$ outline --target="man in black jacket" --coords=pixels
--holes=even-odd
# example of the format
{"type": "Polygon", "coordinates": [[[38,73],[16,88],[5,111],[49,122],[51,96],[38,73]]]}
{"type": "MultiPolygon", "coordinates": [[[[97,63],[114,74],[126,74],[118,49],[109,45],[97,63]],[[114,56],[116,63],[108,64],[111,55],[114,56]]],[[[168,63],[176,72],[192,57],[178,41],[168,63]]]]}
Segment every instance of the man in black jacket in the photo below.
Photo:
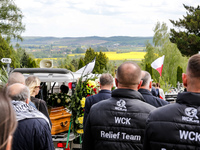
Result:
{"type": "Polygon", "coordinates": [[[85,129],[85,123],[87,119],[87,117],[90,111],[90,109],[92,106],[94,104],[102,100],[103,100],[107,99],[111,97],[111,90],[113,86],[113,79],[112,75],[108,73],[105,73],[101,75],[100,80],[100,87],[101,91],[98,94],[90,96],[86,98],[85,106],[84,117],[83,126],[85,129]]]}
{"type": "Polygon", "coordinates": [[[17,128],[13,136],[13,140],[12,149],[15,150],[54,150],[53,141],[52,142],[51,131],[49,121],[46,117],[46,116],[33,107],[29,105],[28,106],[30,96],[29,89],[25,85],[18,83],[16,83],[9,86],[8,87],[8,95],[12,100],[12,104],[15,111],[18,124],[17,128]]]}
{"type": "Polygon", "coordinates": [[[149,116],[147,121],[147,125],[145,135],[144,150],[189,150],[200,149],[200,54],[196,54],[191,57],[188,62],[188,65],[186,70],[186,74],[182,74],[182,78],[184,86],[187,87],[187,92],[179,93],[175,104],[172,104],[161,107],[151,112],[149,116]]]}
{"type": "Polygon", "coordinates": [[[115,81],[118,88],[112,92],[112,97],[106,100],[104,100],[92,106],[86,124],[84,135],[83,146],[83,150],[141,150],[144,136],[145,125],[146,119],[151,110],[156,108],[144,102],[142,95],[137,91],[141,84],[141,70],[137,64],[130,62],[126,62],[118,67],[115,81]]]}
{"type": "Polygon", "coordinates": [[[151,74],[150,76],[149,72],[145,71],[142,71],[142,78],[141,80],[143,81],[141,86],[139,90],[138,90],[142,95],[144,97],[145,101],[151,105],[156,106],[154,107],[159,107],[163,106],[167,104],[168,104],[170,103],[166,101],[157,97],[153,96],[151,92],[150,91],[150,90],[152,87],[151,74]]]}

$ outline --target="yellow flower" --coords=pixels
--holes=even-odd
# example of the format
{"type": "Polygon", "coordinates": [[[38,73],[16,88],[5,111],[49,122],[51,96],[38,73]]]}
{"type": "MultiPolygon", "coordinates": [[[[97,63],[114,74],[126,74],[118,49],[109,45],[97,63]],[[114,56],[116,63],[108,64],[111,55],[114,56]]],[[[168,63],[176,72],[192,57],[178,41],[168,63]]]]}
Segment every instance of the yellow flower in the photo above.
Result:
{"type": "Polygon", "coordinates": [[[86,100],[84,96],[80,101],[82,109],[83,108],[85,107],[85,100],[86,100]]]}
{"type": "Polygon", "coordinates": [[[83,117],[79,117],[78,120],[80,124],[83,124],[83,117]]]}
{"type": "Polygon", "coordinates": [[[83,134],[83,129],[79,129],[75,131],[78,132],[76,133],[83,134]]]}
{"type": "Polygon", "coordinates": [[[57,99],[57,103],[61,103],[61,99],[57,99]]]}
{"type": "Polygon", "coordinates": [[[89,87],[94,87],[92,88],[96,87],[96,82],[91,80],[87,80],[89,81],[87,82],[89,85],[89,87]]]}

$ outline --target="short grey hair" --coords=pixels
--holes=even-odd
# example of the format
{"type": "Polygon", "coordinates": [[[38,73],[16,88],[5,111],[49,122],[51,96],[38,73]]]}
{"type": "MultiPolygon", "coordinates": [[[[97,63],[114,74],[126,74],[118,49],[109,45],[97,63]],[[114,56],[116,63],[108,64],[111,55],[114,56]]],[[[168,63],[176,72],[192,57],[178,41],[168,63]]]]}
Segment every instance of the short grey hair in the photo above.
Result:
{"type": "Polygon", "coordinates": [[[25,84],[25,79],[23,75],[24,74],[22,74],[19,72],[13,72],[9,75],[8,82],[8,86],[13,85],[11,84],[18,83],[25,84]]]}
{"type": "Polygon", "coordinates": [[[144,72],[144,76],[143,74],[141,81],[142,79],[143,81],[141,86],[149,86],[149,84],[151,80],[151,76],[149,72],[145,71],[142,72],[144,72]]]}
{"type": "Polygon", "coordinates": [[[11,90],[10,90],[8,86],[8,96],[13,100],[20,101],[24,101],[24,102],[28,99],[30,98],[30,94],[29,90],[27,86],[25,86],[19,90],[19,93],[15,94],[13,94],[11,90]]]}
{"type": "Polygon", "coordinates": [[[107,85],[112,85],[113,83],[113,78],[111,74],[107,73],[103,73],[100,78],[100,83],[102,86],[107,85]]]}

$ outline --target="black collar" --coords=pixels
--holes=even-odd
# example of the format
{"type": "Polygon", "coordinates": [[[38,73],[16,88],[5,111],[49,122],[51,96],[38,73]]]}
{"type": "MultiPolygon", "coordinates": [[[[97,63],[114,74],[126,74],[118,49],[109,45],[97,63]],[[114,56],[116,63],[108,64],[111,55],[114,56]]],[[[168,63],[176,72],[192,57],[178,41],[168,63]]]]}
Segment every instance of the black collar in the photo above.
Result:
{"type": "Polygon", "coordinates": [[[109,90],[100,90],[99,93],[110,93],[111,95],[111,91],[109,90]]]}
{"type": "Polygon", "coordinates": [[[138,99],[145,102],[145,101],[142,95],[137,91],[130,89],[115,89],[117,90],[113,90],[112,93],[112,97],[116,97],[121,98],[119,97],[123,98],[138,99]]]}
{"type": "Polygon", "coordinates": [[[178,94],[176,102],[179,103],[187,104],[200,106],[200,93],[187,92],[183,92],[178,94]]]}
{"type": "Polygon", "coordinates": [[[152,95],[153,96],[151,92],[152,91],[147,90],[149,89],[144,89],[142,88],[137,91],[140,92],[142,94],[148,95],[152,95]]]}

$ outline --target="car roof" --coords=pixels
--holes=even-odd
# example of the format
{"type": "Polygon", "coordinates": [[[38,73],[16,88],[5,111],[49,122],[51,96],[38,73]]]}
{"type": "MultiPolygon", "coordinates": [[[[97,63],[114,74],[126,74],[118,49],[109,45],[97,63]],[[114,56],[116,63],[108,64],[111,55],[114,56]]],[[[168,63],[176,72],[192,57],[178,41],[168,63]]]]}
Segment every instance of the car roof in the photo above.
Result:
{"type": "MultiPolygon", "coordinates": [[[[57,68],[17,68],[12,71],[13,72],[19,72],[23,74],[25,78],[32,75],[37,76],[40,80],[42,82],[75,82],[81,77],[81,73],[77,73],[71,72],[71,71],[67,69],[57,68]]],[[[93,77],[97,75],[94,74],[89,74],[89,77],[93,77]]]]}
{"type": "Polygon", "coordinates": [[[77,78],[77,76],[82,76],[80,75],[73,75],[75,74],[70,71],[71,70],[56,68],[17,68],[12,71],[13,72],[18,72],[22,73],[25,77],[26,79],[29,76],[33,75],[38,77],[41,81],[42,82],[75,82],[77,78]]]}

